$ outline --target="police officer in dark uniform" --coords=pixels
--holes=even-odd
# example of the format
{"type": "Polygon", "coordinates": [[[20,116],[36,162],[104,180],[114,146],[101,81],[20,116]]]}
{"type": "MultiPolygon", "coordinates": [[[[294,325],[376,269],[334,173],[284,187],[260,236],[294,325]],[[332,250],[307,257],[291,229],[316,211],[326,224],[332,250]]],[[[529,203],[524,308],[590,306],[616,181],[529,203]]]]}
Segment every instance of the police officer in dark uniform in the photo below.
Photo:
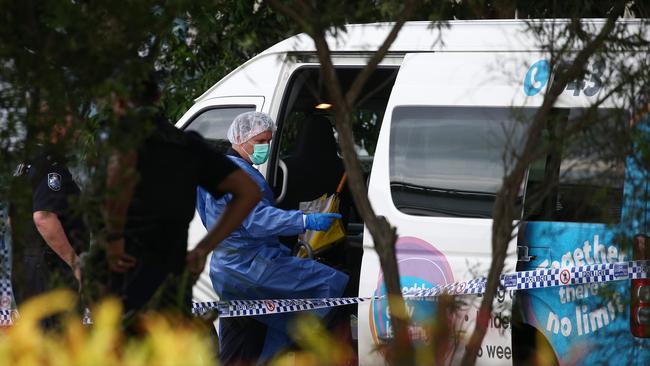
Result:
{"type": "Polygon", "coordinates": [[[10,212],[13,240],[13,269],[12,278],[16,301],[19,305],[29,298],[57,288],[65,288],[75,291],[79,289],[80,274],[79,265],[79,254],[87,249],[89,238],[88,231],[79,212],[74,206],[80,195],[80,190],[66,165],[67,161],[62,151],[62,141],[71,123],[71,117],[67,117],[65,122],[55,125],[49,139],[42,141],[32,159],[20,164],[16,172],[11,197],[11,207],[10,212]]]}

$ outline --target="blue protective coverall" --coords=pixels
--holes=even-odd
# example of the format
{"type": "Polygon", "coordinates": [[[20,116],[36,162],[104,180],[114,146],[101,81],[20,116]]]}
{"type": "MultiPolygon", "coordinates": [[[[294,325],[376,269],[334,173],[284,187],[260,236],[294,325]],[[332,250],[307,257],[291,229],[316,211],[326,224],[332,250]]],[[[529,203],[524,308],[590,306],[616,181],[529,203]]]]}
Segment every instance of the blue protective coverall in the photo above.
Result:
{"type": "MultiPolygon", "coordinates": [[[[236,230],[213,251],[210,266],[210,275],[213,287],[222,300],[287,299],[341,297],[348,281],[348,275],[313,260],[299,258],[291,255],[290,250],[279,242],[278,236],[290,236],[304,233],[303,215],[301,211],[279,209],[275,207],[275,200],[272,190],[263,177],[250,163],[240,157],[228,156],[257,183],[263,194],[263,198],[245,220],[241,226],[236,230]]],[[[260,360],[267,360],[284,347],[290,344],[291,340],[288,335],[287,324],[293,315],[289,313],[255,317],[261,322],[267,325],[267,332],[260,360]]],[[[207,229],[213,226],[232,196],[228,193],[217,200],[199,187],[198,192],[197,209],[204,225],[207,229]]],[[[328,313],[329,309],[313,310],[316,315],[323,317],[328,313]]]]}

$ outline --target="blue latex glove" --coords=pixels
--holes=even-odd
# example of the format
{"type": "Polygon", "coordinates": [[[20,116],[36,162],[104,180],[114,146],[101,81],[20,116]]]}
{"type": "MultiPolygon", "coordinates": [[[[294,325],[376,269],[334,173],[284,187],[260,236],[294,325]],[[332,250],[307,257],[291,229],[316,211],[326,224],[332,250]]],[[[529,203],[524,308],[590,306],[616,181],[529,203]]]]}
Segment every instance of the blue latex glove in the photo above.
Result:
{"type": "Polygon", "coordinates": [[[334,219],[339,219],[343,216],[337,213],[314,213],[305,215],[305,230],[327,231],[332,225],[334,219]]]}

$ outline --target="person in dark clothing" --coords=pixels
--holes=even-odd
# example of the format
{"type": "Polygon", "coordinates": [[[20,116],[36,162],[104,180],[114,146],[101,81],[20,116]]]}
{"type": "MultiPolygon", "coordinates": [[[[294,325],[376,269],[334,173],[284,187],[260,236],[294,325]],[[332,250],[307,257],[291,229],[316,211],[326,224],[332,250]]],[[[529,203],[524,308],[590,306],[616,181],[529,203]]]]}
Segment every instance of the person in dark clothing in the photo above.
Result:
{"type": "MultiPolygon", "coordinates": [[[[80,279],[79,254],[88,249],[89,234],[78,209],[74,207],[80,197],[80,190],[66,165],[67,161],[62,148],[62,142],[71,124],[71,115],[66,121],[55,125],[49,139],[42,139],[33,158],[20,164],[15,174],[10,209],[13,249],[12,279],[16,301],[19,306],[29,298],[57,288],[65,288],[78,292],[80,279]]],[[[46,326],[55,325],[51,322],[45,322],[46,326]]]]}
{"type": "MultiPolygon", "coordinates": [[[[148,309],[178,313],[189,317],[191,306],[191,287],[205,265],[206,256],[234,229],[238,226],[261,197],[260,191],[252,180],[226,158],[211,147],[196,132],[181,132],[159,115],[154,115],[151,132],[136,148],[112,154],[108,170],[108,198],[105,205],[106,223],[105,244],[109,271],[109,289],[123,300],[127,329],[134,330],[131,326],[139,314],[148,309]],[[189,224],[194,214],[196,190],[199,186],[218,196],[231,192],[233,199],[218,224],[191,251],[187,252],[187,235],[189,224]]],[[[120,102],[113,107],[117,115],[125,115],[120,102]]]]}

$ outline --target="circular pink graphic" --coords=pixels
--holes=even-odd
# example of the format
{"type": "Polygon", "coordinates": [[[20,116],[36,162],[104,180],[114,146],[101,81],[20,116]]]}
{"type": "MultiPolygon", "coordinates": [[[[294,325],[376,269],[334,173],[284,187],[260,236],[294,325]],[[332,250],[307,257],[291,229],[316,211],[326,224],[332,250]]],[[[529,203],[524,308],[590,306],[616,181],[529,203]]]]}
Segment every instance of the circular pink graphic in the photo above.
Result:
{"type": "MultiPolygon", "coordinates": [[[[400,237],[396,243],[396,254],[402,291],[414,291],[427,289],[437,285],[443,286],[454,282],[453,272],[444,254],[429,243],[421,239],[413,237],[400,237]]],[[[386,299],[372,301],[370,308],[370,327],[375,344],[380,344],[391,335],[386,299]]],[[[427,321],[435,311],[435,302],[421,302],[418,304],[414,304],[411,313],[412,323],[411,328],[419,328],[418,321],[427,321]]],[[[385,296],[386,292],[383,282],[383,273],[380,272],[375,293],[376,296],[385,296]]],[[[415,330],[412,334],[418,334],[415,330]]]]}

